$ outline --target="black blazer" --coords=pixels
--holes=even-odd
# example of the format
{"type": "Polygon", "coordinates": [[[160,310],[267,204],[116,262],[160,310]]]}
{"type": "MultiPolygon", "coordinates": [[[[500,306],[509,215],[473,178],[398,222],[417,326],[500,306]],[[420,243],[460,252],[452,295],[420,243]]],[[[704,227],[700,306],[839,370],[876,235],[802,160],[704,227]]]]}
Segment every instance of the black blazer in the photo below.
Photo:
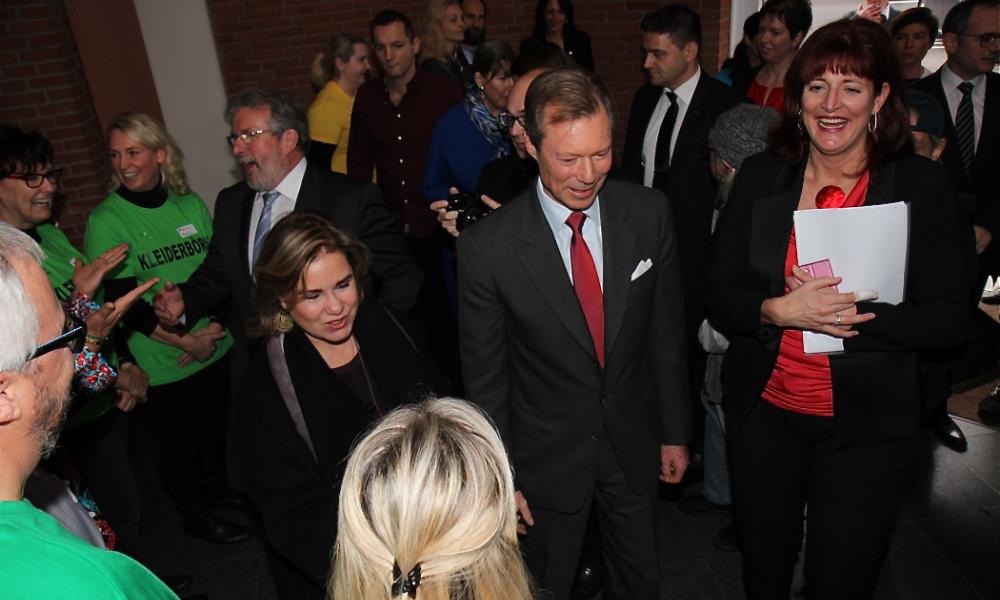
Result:
{"type": "MultiPolygon", "coordinates": [[[[679,124],[680,128],[668,173],[669,183],[661,177],[654,177],[653,187],[664,192],[674,211],[685,292],[686,310],[689,327],[697,328],[704,316],[703,300],[707,286],[707,272],[712,215],[717,193],[717,184],[711,174],[707,150],[708,133],[720,114],[747,99],[702,71],[683,122],[679,124]]],[[[622,169],[632,181],[642,184],[644,165],[642,158],[643,143],[649,122],[664,88],[646,84],[635,93],[630,110],[622,163],[622,169]]]]}
{"type": "MultiPolygon", "coordinates": [[[[970,322],[965,246],[952,180],[944,167],[915,155],[897,160],[872,170],[866,206],[905,200],[910,206],[910,235],[905,301],[895,306],[877,302],[858,302],[858,312],[874,312],[877,318],[856,327],[861,335],[845,340],[845,353],[830,355],[836,433],[842,446],[877,443],[916,434],[920,427],[921,395],[918,350],[956,346],[964,341],[970,322]]],[[[784,294],[783,269],[793,218],[801,192],[805,161],[798,165],[787,163],[773,154],[764,153],[748,159],[739,172],[717,230],[709,305],[711,322],[731,340],[722,371],[727,416],[741,423],[756,405],[777,359],[782,329],[759,322],[763,300],[784,294]]]]}
{"type": "Polygon", "coordinates": [[[912,88],[933,95],[940,102],[945,111],[945,135],[948,141],[941,158],[942,162],[954,170],[959,192],[974,197],[973,203],[970,207],[972,222],[989,230],[993,237],[992,247],[1000,246],[1000,178],[1000,75],[990,72],[986,77],[986,94],[980,136],[973,165],[971,180],[966,176],[959,146],[955,137],[955,127],[943,88],[940,70],[914,83],[912,88]]]}
{"type": "MultiPolygon", "coordinates": [[[[262,346],[252,359],[252,367],[243,383],[243,400],[237,412],[237,445],[247,469],[247,493],[260,516],[266,540],[274,552],[299,575],[300,582],[283,582],[285,587],[322,590],[326,582],[335,537],[339,486],[350,450],[356,438],[365,432],[376,417],[349,386],[332,373],[300,328],[285,335],[284,346],[289,372],[316,454],[315,459],[296,430],[273,377],[265,350],[262,346]]],[[[441,387],[426,356],[410,344],[411,332],[400,329],[380,304],[368,300],[360,305],[354,326],[354,334],[372,378],[381,407],[386,412],[403,403],[421,400],[441,387]]],[[[303,597],[289,592],[281,597],[303,597]]]]}
{"type": "MultiPolygon", "coordinates": [[[[337,226],[360,240],[369,249],[371,256],[370,271],[379,300],[391,308],[405,312],[415,305],[423,275],[394,220],[386,208],[377,187],[331,171],[323,165],[310,162],[307,166],[294,210],[298,212],[316,212],[328,218],[337,226]]],[[[214,234],[204,261],[185,283],[181,285],[188,320],[211,313],[230,300],[230,317],[227,324],[240,346],[247,346],[245,327],[251,316],[252,283],[247,254],[251,211],[255,193],[242,181],[221,191],[216,200],[214,219],[214,234]]]]}
{"type": "Polygon", "coordinates": [[[656,484],[660,465],[659,444],[682,445],[691,439],[691,418],[687,389],[679,266],[671,210],[660,193],[626,182],[609,180],[600,192],[604,265],[603,271],[605,314],[605,369],[600,369],[586,322],[534,188],[469,229],[458,240],[460,349],[467,398],[483,407],[494,419],[514,464],[518,485],[532,505],[568,513],[580,508],[593,484],[598,447],[596,440],[607,431],[631,488],[639,494],[656,484]],[[652,268],[632,281],[631,277],[641,260],[652,260],[652,268]]]}

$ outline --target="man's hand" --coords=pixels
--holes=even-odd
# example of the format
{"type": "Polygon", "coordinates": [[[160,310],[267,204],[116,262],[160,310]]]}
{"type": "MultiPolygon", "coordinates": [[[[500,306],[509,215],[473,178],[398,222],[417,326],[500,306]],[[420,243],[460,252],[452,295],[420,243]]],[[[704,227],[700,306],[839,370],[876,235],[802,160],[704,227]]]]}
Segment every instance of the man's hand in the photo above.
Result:
{"type": "Polygon", "coordinates": [[[661,445],[661,472],[659,477],[660,481],[667,483],[678,483],[681,481],[689,463],[689,456],[687,446],[681,445],[661,445]]]}
{"type": "Polygon", "coordinates": [[[430,204],[430,209],[437,212],[437,219],[442,228],[454,237],[458,237],[459,233],[457,229],[457,223],[458,211],[447,211],[448,200],[444,199],[435,201],[430,204]]]}
{"type": "Polygon", "coordinates": [[[869,20],[881,25],[883,17],[882,14],[882,9],[878,1],[872,2],[869,0],[865,0],[858,8],[856,12],[857,17],[869,20]]]}
{"type": "Polygon", "coordinates": [[[528,504],[521,491],[515,491],[515,502],[517,510],[517,515],[518,519],[517,526],[517,534],[522,535],[527,534],[527,527],[534,526],[534,521],[528,504]]]}
{"type": "Polygon", "coordinates": [[[164,327],[173,327],[177,325],[185,310],[183,295],[180,289],[168,280],[161,291],[154,296],[153,303],[154,312],[164,327]]]}
{"type": "Polygon", "coordinates": [[[145,371],[133,363],[125,362],[120,365],[118,370],[119,374],[115,382],[116,399],[114,405],[123,412],[130,412],[136,404],[145,401],[149,383],[148,376],[145,371]]]}
{"type": "Polygon", "coordinates": [[[213,322],[204,328],[195,332],[183,336],[187,345],[185,353],[178,358],[178,366],[185,367],[195,361],[204,361],[209,359],[214,353],[216,349],[216,342],[225,337],[226,333],[223,327],[218,323],[213,322]]]}
{"type": "Polygon", "coordinates": [[[92,298],[104,277],[107,273],[121,263],[127,255],[128,246],[125,242],[108,249],[88,264],[79,259],[73,259],[74,271],[72,278],[74,290],[82,293],[88,298],[92,298]]]}
{"type": "Polygon", "coordinates": [[[990,231],[983,227],[974,224],[973,228],[975,236],[975,246],[977,254],[982,254],[991,242],[992,236],[990,231]]]}

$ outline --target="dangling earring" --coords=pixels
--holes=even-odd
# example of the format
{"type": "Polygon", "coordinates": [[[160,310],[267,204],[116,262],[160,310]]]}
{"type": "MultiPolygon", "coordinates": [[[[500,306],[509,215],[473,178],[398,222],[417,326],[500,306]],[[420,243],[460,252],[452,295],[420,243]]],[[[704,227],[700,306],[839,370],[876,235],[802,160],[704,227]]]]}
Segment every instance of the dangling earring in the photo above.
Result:
{"type": "Polygon", "coordinates": [[[800,133],[800,134],[804,134],[804,129],[801,114],[802,116],[802,109],[800,108],[797,114],[797,126],[800,133]]]}
{"type": "Polygon", "coordinates": [[[281,310],[274,318],[274,327],[275,333],[282,335],[287,333],[292,330],[294,323],[289,314],[281,310]]]}
{"type": "Polygon", "coordinates": [[[873,113],[872,117],[869,121],[868,126],[868,132],[873,135],[874,135],[877,130],[877,112],[873,113]]]}

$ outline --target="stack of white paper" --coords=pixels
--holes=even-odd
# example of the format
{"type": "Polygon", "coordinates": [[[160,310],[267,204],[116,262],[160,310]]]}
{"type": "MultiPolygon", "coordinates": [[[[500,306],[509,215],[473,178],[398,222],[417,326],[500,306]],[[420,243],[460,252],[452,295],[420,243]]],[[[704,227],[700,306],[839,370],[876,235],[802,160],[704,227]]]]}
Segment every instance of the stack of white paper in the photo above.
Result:
{"type": "MultiPolygon", "coordinates": [[[[821,209],[798,211],[794,213],[798,262],[804,264],[828,259],[835,275],[844,279],[837,289],[841,292],[871,289],[878,293],[878,301],[893,304],[901,303],[904,297],[909,231],[909,205],[903,202],[888,204],[838,209],[821,209]]],[[[806,331],[804,335],[804,349],[806,353],[822,353],[843,351],[842,339],[824,334],[806,331]]]]}

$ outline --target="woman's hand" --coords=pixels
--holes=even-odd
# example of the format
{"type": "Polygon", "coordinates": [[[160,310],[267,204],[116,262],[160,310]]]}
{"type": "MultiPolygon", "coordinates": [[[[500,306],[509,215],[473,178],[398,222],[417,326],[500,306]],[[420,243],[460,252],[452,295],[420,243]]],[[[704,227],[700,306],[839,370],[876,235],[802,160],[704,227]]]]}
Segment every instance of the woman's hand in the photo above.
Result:
{"type": "Polygon", "coordinates": [[[118,367],[118,377],[115,382],[116,399],[114,405],[123,412],[130,412],[136,404],[145,401],[149,385],[149,379],[145,371],[133,363],[125,362],[118,367]]]}
{"type": "Polygon", "coordinates": [[[224,329],[219,323],[213,322],[207,326],[195,332],[189,333],[182,337],[185,341],[185,352],[178,360],[178,366],[185,367],[195,361],[204,361],[209,359],[214,353],[216,349],[216,343],[227,335],[224,329]]]}
{"type": "Polygon", "coordinates": [[[430,209],[436,212],[438,221],[442,228],[454,237],[458,238],[459,234],[457,228],[457,223],[458,211],[447,211],[448,199],[434,201],[430,205],[430,209]]]}
{"type": "Polygon", "coordinates": [[[154,277],[135,288],[113,302],[106,302],[86,320],[87,335],[94,338],[106,338],[121,318],[144,293],[160,281],[154,277]]]}
{"type": "Polygon", "coordinates": [[[873,299],[878,296],[872,290],[862,290],[855,292],[839,293],[831,289],[843,281],[838,277],[826,277],[814,279],[805,271],[793,266],[793,277],[787,278],[786,282],[790,291],[783,296],[765,300],[761,307],[761,322],[791,328],[815,331],[842,338],[853,337],[859,333],[852,328],[856,324],[866,322],[876,317],[873,313],[857,314],[856,302],[873,299]]]}
{"type": "Polygon", "coordinates": [[[123,243],[108,249],[90,263],[86,263],[79,259],[74,259],[73,263],[75,269],[72,279],[75,290],[81,292],[88,298],[92,298],[104,277],[107,273],[123,261],[127,254],[129,244],[123,243]]]}

